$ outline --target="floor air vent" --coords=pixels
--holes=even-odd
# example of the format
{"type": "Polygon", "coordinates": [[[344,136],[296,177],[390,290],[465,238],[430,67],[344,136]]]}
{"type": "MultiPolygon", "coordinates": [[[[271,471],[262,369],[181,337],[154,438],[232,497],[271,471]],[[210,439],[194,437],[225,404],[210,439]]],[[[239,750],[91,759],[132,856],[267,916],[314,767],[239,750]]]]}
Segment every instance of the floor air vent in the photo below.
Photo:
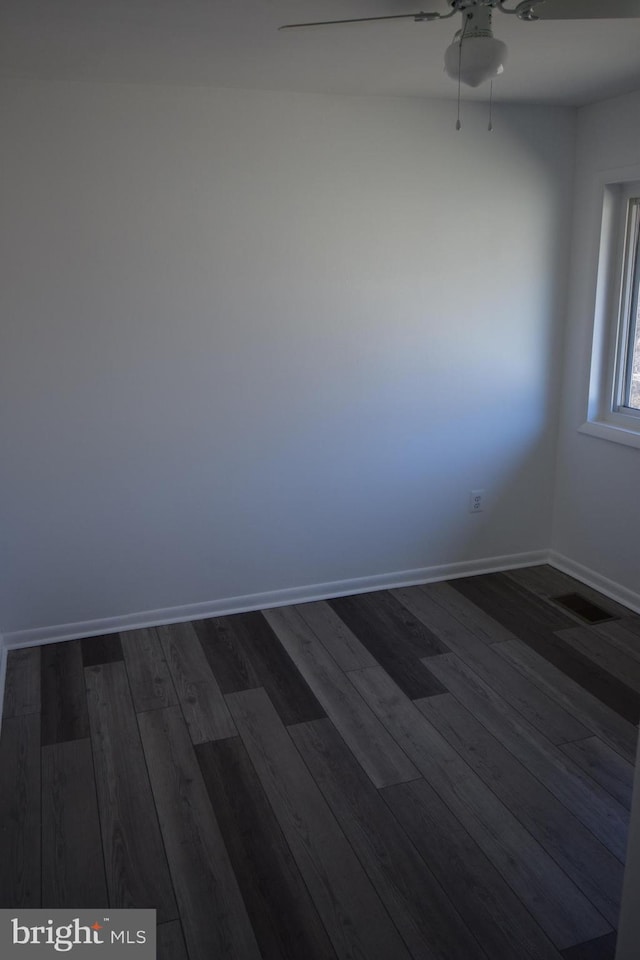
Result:
{"type": "Polygon", "coordinates": [[[617,619],[613,614],[593,603],[577,593],[572,593],[564,595],[550,598],[553,602],[566,608],[586,622],[593,624],[617,619]]]}

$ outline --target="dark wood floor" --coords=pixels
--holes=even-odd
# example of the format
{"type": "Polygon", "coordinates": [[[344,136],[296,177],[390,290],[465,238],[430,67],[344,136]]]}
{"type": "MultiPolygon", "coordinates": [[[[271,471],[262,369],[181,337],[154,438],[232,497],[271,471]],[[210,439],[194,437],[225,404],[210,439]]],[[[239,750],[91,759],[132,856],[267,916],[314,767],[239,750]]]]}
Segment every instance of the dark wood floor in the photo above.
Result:
{"type": "Polygon", "coordinates": [[[547,566],[24,649],[10,652],[0,753],[0,905],[16,907],[154,907],[158,916],[159,957],[165,960],[357,958],[361,960],[612,960],[620,899],[640,698],[640,618],[547,566]],[[572,593],[603,608],[610,618],[591,624],[556,598],[572,593]]]}

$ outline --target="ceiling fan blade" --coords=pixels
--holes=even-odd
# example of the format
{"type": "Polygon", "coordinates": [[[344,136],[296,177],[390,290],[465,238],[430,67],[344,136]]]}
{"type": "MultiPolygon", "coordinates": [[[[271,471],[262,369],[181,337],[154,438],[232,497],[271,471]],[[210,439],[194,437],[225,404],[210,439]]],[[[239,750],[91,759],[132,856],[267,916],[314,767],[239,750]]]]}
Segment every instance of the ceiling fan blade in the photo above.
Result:
{"type": "MultiPolygon", "coordinates": [[[[541,20],[605,19],[628,18],[640,18],[640,0],[545,0],[532,8],[536,17],[541,20]]],[[[520,6],[525,7],[525,2],[520,6]]]]}
{"type": "Polygon", "coordinates": [[[417,22],[426,21],[433,21],[441,19],[447,19],[449,15],[441,15],[440,13],[418,12],[410,14],[390,15],[377,17],[357,18],[311,22],[287,24],[280,26],[279,30],[295,29],[308,27],[329,26],[345,24],[410,19],[417,22]]]}

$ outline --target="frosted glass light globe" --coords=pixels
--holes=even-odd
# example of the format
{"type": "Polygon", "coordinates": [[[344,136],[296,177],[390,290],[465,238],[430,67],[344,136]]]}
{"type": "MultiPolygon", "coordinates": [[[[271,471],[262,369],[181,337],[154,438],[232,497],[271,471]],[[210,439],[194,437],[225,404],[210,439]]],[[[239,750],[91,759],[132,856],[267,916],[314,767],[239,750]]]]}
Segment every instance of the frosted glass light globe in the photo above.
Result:
{"type": "Polygon", "coordinates": [[[445,53],[445,71],[452,79],[457,80],[460,65],[460,81],[472,87],[476,87],[488,80],[493,79],[503,73],[507,55],[507,47],[505,43],[490,36],[471,36],[462,40],[462,50],[460,55],[460,42],[456,40],[450,44],[445,53]]]}

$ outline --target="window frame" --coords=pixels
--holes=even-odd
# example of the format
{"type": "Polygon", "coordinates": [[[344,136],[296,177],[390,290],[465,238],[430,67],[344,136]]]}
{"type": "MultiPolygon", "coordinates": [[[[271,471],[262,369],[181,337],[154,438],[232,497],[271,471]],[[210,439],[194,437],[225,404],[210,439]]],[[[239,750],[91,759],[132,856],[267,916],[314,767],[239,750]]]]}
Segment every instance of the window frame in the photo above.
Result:
{"type": "Polygon", "coordinates": [[[613,380],[612,411],[635,417],[640,417],[640,408],[632,408],[625,401],[630,397],[636,335],[637,336],[638,297],[640,280],[640,181],[626,185],[622,193],[624,202],[625,230],[624,246],[621,257],[622,262],[619,303],[617,314],[617,336],[616,361],[613,380]]]}
{"type": "MultiPolygon", "coordinates": [[[[586,417],[585,422],[578,428],[581,433],[640,448],[640,412],[623,404],[623,395],[632,304],[628,301],[633,292],[631,284],[634,271],[640,267],[640,242],[635,251],[635,260],[630,256],[631,226],[628,213],[630,200],[640,198],[640,164],[617,171],[602,172],[598,178],[597,193],[601,206],[599,241],[594,258],[594,322],[586,417]]],[[[635,208],[634,223],[640,224],[640,202],[635,208]]]]}

